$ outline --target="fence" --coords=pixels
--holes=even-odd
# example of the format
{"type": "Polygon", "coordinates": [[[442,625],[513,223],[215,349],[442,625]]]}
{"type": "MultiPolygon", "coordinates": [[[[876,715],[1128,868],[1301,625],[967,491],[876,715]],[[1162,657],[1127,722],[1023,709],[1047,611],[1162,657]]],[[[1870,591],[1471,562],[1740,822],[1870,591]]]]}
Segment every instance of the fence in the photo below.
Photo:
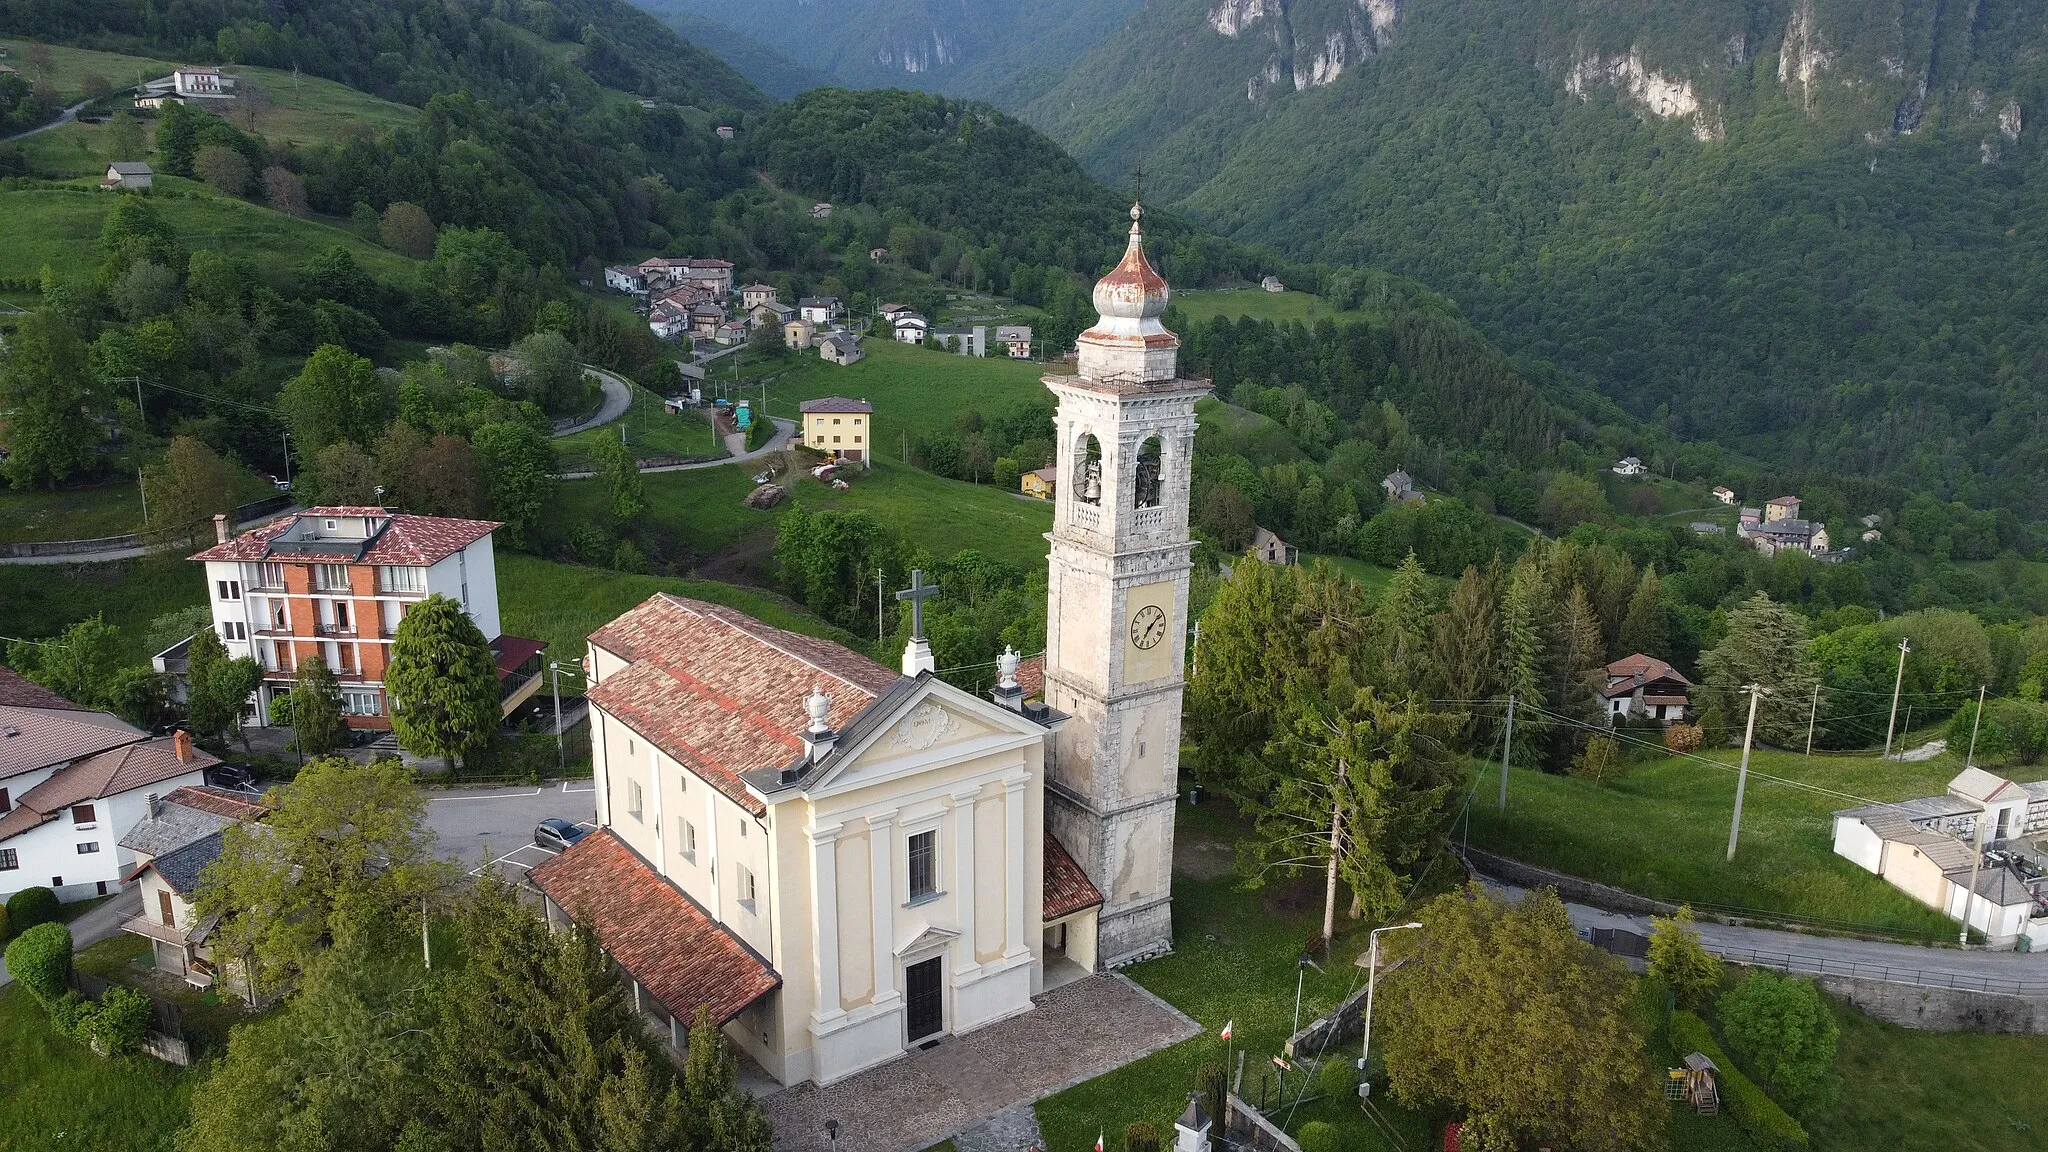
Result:
{"type": "MultiPolygon", "coordinates": [[[[184,1034],[181,1009],[177,1004],[145,993],[152,1007],[152,1019],[142,1044],[143,1051],[169,1063],[185,1066],[191,1063],[191,1046],[184,1034]]],[[[98,1002],[116,983],[74,968],[70,975],[70,986],[83,997],[98,1002]]]]}
{"type": "Polygon", "coordinates": [[[1917,969],[1748,948],[1728,948],[1709,945],[1709,950],[1727,961],[1810,975],[1833,976],[1958,991],[2030,997],[2048,996],[2048,980],[2009,979],[1948,971],[1917,969]]]}
{"type": "MultiPolygon", "coordinates": [[[[0,544],[0,557],[17,558],[64,556],[88,556],[139,549],[147,551],[177,546],[201,539],[211,523],[210,519],[116,536],[81,540],[35,541],[0,544]]],[[[292,498],[287,495],[279,495],[235,507],[230,520],[237,525],[289,506],[292,498]]]]}

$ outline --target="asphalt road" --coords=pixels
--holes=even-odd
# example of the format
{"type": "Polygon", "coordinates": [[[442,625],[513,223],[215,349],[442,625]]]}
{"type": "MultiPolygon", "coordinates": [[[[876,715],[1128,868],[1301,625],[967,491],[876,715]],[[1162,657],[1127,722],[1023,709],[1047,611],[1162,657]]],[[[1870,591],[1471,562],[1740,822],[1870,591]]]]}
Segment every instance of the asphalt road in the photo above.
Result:
{"type": "Polygon", "coordinates": [[[436,833],[438,853],[474,873],[493,866],[507,880],[521,881],[525,870],[539,864],[553,853],[533,845],[533,827],[544,817],[558,817],[589,826],[595,819],[595,788],[590,780],[574,780],[556,784],[509,788],[453,790],[429,794],[426,823],[436,833]]]}
{"type": "Polygon", "coordinates": [[[633,400],[632,391],[620,377],[606,370],[589,365],[583,365],[584,370],[597,377],[604,395],[604,399],[599,410],[589,419],[554,432],[553,438],[561,438],[612,422],[625,413],[633,400]]]}

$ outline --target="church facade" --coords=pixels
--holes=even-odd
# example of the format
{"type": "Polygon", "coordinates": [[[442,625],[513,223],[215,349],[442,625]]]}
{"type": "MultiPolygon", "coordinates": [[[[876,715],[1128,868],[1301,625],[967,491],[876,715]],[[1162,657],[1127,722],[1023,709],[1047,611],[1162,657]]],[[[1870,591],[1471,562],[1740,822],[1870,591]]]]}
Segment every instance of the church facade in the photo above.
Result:
{"type": "Polygon", "coordinates": [[[587,928],[628,974],[636,1006],[669,1024],[677,1044],[700,1009],[777,1081],[831,1083],[920,1047],[1026,1011],[1048,984],[1171,948],[1170,880],[1188,568],[1187,491],[1198,383],[1175,378],[1177,341],[1158,324],[1167,288],[1145,260],[1136,209],[1127,256],[1095,292],[1102,321],[1082,337],[1081,375],[1046,379],[1059,401],[1061,495],[1055,509],[1044,699],[1026,698],[1015,652],[1001,656],[997,688],[981,697],[938,680],[922,626],[922,599],[939,591],[912,580],[913,640],[896,671],[831,642],[777,630],[728,608],[659,593],[590,636],[587,661],[599,829],[531,872],[551,920],[587,928]]]}

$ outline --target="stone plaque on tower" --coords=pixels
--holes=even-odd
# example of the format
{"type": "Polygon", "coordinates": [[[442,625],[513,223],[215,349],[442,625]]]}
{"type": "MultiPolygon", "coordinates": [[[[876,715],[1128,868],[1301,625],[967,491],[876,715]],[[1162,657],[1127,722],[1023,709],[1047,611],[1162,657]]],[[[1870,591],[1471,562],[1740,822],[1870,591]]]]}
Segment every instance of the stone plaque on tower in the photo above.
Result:
{"type": "Polygon", "coordinates": [[[1178,377],[1178,338],[1160,323],[1170,289],[1144,256],[1140,207],[1133,205],[1128,247],[1121,261],[1093,290],[1100,320],[1078,339],[1078,375],[1044,377],[1058,401],[1055,521],[1051,534],[1045,701],[1073,718],[1061,731],[1047,791],[1047,824],[1105,896],[1099,916],[1099,954],[1105,966],[1126,963],[1172,949],[1171,877],[1192,541],[1188,533],[1190,466],[1196,428],[1195,403],[1209,391],[1209,382],[1178,377]]]}

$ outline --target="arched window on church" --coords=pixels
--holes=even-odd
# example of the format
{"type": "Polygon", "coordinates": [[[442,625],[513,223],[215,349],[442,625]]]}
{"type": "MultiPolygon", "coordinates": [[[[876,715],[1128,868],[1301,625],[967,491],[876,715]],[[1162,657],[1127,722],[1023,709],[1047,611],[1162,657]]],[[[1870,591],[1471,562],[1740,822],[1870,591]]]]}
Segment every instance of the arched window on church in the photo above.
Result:
{"type": "Polygon", "coordinates": [[[1159,506],[1161,493],[1162,455],[1161,438],[1157,435],[1153,435],[1144,441],[1139,450],[1135,467],[1134,508],[1150,508],[1159,506]]]}
{"type": "Polygon", "coordinates": [[[1100,505],[1102,499],[1103,481],[1102,456],[1099,441],[1091,434],[1084,434],[1077,446],[1075,470],[1073,480],[1075,498],[1080,502],[1092,505],[1100,505]]]}

